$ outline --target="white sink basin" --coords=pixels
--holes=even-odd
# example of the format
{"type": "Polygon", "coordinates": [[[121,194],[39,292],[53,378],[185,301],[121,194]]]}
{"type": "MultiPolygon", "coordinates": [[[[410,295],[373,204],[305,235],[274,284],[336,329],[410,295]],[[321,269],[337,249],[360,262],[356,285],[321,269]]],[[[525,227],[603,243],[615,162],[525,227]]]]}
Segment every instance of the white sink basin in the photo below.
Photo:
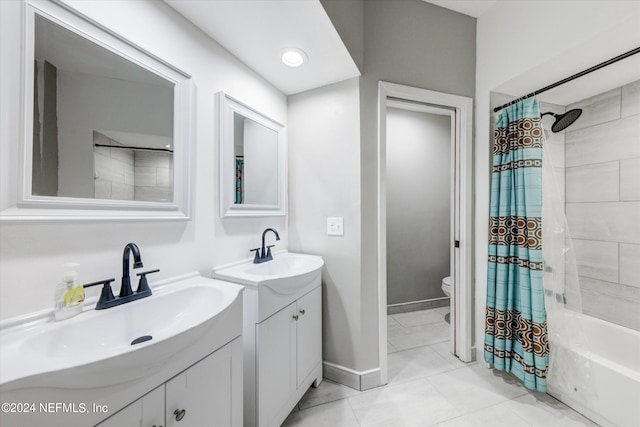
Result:
{"type": "Polygon", "coordinates": [[[249,286],[266,286],[279,293],[290,294],[307,285],[320,275],[324,262],[321,256],[285,252],[273,254],[273,260],[258,264],[248,261],[229,266],[225,266],[215,269],[213,277],[249,286]]]}
{"type": "Polygon", "coordinates": [[[217,321],[242,293],[242,287],[229,283],[192,275],[192,277],[167,284],[159,288],[152,287],[153,293],[150,297],[104,310],[94,310],[90,307],[74,318],[57,322],[47,319],[9,327],[3,327],[0,337],[0,384],[3,392],[13,388],[23,388],[30,385],[63,387],[67,388],[100,387],[131,381],[149,375],[162,367],[164,363],[174,355],[187,347],[192,346],[206,334],[212,333],[217,321]],[[147,335],[153,338],[133,345],[133,340],[147,335]]]}

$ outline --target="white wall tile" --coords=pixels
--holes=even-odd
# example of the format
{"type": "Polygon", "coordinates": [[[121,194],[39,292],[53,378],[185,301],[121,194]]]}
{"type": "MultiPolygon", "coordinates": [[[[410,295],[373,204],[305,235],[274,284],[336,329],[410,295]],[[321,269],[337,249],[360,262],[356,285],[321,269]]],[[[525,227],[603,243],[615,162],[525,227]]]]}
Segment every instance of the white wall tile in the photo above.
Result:
{"type": "Polygon", "coordinates": [[[134,154],[133,150],[129,149],[119,148],[110,148],[110,154],[111,158],[129,164],[134,165],[134,154]]]}
{"type": "Polygon", "coordinates": [[[578,275],[591,278],[614,282],[618,282],[618,242],[610,242],[586,240],[574,239],[572,243],[575,251],[578,275]]]}
{"type": "MultiPolygon", "coordinates": [[[[620,200],[640,200],[640,158],[636,158],[632,159],[625,159],[620,161],[620,200]]],[[[640,135],[638,143],[640,146],[640,135]]],[[[637,117],[640,121],[640,116],[637,117]]]]}
{"type": "Polygon", "coordinates": [[[167,189],[172,186],[173,182],[173,177],[172,170],[167,168],[156,168],[156,174],[157,186],[164,187],[167,189]]]}
{"type": "Polygon", "coordinates": [[[566,147],[566,166],[570,167],[616,160],[640,157],[640,120],[636,117],[630,117],[598,125],[585,129],[566,131],[565,135],[566,147]]]}
{"type": "Polygon", "coordinates": [[[117,200],[134,200],[134,186],[122,183],[114,182],[112,184],[112,199],[117,200]]]}
{"type": "MultiPolygon", "coordinates": [[[[107,147],[94,146],[94,153],[98,153],[108,157],[110,157],[110,149],[107,147]]],[[[94,138],[94,143],[96,142],[94,138]]]]}
{"type": "Polygon", "coordinates": [[[94,197],[97,199],[111,199],[111,181],[100,179],[99,178],[94,180],[94,197]]]}
{"type": "Polygon", "coordinates": [[[152,151],[137,151],[135,154],[135,162],[136,166],[144,166],[160,168],[169,168],[172,161],[173,155],[168,153],[152,151]]]}
{"type": "Polygon", "coordinates": [[[585,314],[600,318],[619,325],[631,328],[636,330],[640,330],[640,287],[630,286],[581,277],[580,280],[582,299],[582,307],[585,314]]]}
{"type": "Polygon", "coordinates": [[[567,168],[565,172],[566,186],[566,202],[574,202],[607,201],[618,201],[620,192],[619,185],[619,162],[617,161],[567,168]]]}
{"type": "Polygon", "coordinates": [[[640,202],[602,202],[598,203],[566,203],[566,215],[571,236],[578,239],[613,241],[639,244],[640,240],[640,202]]]}
{"type": "Polygon", "coordinates": [[[172,196],[170,192],[160,187],[145,187],[135,186],[135,200],[142,201],[172,201],[172,196]]]}
{"type": "Polygon", "coordinates": [[[149,167],[135,166],[135,187],[145,186],[152,187],[156,186],[156,167],[149,167]]]}
{"type": "Polygon", "coordinates": [[[622,284],[640,287],[640,245],[628,244],[620,244],[620,283],[622,284]]]}
{"type": "Polygon", "coordinates": [[[634,115],[640,114],[640,80],[637,81],[622,87],[621,114],[622,117],[628,117],[634,115]]]}
{"type": "Polygon", "coordinates": [[[584,111],[577,121],[568,128],[567,132],[588,127],[610,121],[620,119],[621,88],[617,88],[567,106],[567,111],[576,108],[580,108],[584,111]]]}

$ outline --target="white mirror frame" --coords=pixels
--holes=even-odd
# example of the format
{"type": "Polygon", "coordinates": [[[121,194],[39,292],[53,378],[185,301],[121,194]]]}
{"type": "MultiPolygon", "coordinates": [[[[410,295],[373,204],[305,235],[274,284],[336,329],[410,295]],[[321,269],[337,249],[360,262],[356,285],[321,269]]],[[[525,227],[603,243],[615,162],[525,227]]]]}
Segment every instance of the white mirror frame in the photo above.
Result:
{"type": "Polygon", "coordinates": [[[0,213],[0,221],[117,220],[147,220],[151,219],[174,220],[190,220],[190,149],[193,131],[192,114],[193,85],[190,76],[79,13],[64,4],[47,0],[25,0],[23,4],[23,55],[21,75],[22,104],[17,175],[12,173],[13,181],[18,183],[17,194],[0,213]],[[174,198],[172,203],[41,196],[32,196],[33,102],[33,71],[36,13],[47,19],[173,83],[174,87],[174,198]]]}
{"type": "Polygon", "coordinates": [[[286,139],[283,125],[269,118],[223,92],[218,92],[217,97],[218,119],[218,134],[220,173],[220,214],[222,218],[233,217],[285,216],[287,207],[286,189],[287,173],[287,154],[286,139]],[[235,203],[234,121],[234,112],[236,112],[276,132],[278,136],[278,190],[277,204],[272,205],[240,204],[235,203]]]}

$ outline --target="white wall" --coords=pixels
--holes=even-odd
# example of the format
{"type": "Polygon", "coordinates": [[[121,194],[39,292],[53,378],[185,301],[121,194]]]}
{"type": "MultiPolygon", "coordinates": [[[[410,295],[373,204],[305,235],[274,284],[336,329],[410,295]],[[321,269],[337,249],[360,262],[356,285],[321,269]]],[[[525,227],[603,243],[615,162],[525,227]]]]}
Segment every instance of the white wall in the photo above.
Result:
{"type": "MultiPolygon", "coordinates": [[[[640,38],[640,30],[637,24],[640,20],[640,1],[598,1],[578,2],[567,0],[559,0],[551,2],[525,0],[521,1],[501,1],[477,20],[475,179],[476,238],[475,253],[476,322],[475,327],[476,349],[482,351],[486,302],[487,241],[488,231],[489,173],[491,139],[490,126],[490,91],[535,67],[551,62],[555,73],[563,78],[636,47],[640,38]],[[615,31],[623,28],[632,28],[632,31],[615,31]],[[605,55],[598,60],[593,57],[605,55]]],[[[521,93],[512,94],[519,97],[540,87],[526,87],[526,81],[521,93]]]]}
{"type": "Polygon", "coordinates": [[[289,97],[289,188],[290,250],[322,255],[326,264],[323,273],[323,360],[353,369],[360,369],[359,364],[363,357],[360,291],[360,177],[359,84],[356,78],[289,97]],[[344,217],[344,236],[326,236],[326,217],[344,217]]]}
{"type": "Polygon", "coordinates": [[[451,178],[451,116],[431,114],[388,107],[387,112],[386,184],[387,208],[387,304],[396,304],[445,297],[441,289],[442,278],[450,275],[450,256],[451,178]]]}
{"type": "MultiPolygon", "coordinates": [[[[80,262],[80,280],[84,282],[111,277],[120,277],[122,249],[128,241],[139,243],[145,267],[162,269],[151,281],[196,270],[209,275],[213,266],[250,256],[248,250],[259,245],[261,232],[267,227],[276,227],[282,238],[275,249],[287,248],[288,236],[285,218],[235,219],[219,220],[218,195],[218,175],[214,99],[214,94],[221,90],[282,123],[286,123],[286,97],[162,2],[149,0],[131,1],[87,1],[67,0],[66,3],[192,76],[196,92],[194,104],[194,144],[192,152],[192,220],[187,222],[94,222],[86,223],[0,224],[0,315],[2,319],[53,306],[53,287],[59,281],[62,263],[72,260],[80,262]]],[[[19,138],[21,5],[17,0],[2,0],[0,4],[0,63],[2,68],[0,74],[0,208],[7,207],[16,197],[16,184],[18,152],[15,142],[19,138]]]]}

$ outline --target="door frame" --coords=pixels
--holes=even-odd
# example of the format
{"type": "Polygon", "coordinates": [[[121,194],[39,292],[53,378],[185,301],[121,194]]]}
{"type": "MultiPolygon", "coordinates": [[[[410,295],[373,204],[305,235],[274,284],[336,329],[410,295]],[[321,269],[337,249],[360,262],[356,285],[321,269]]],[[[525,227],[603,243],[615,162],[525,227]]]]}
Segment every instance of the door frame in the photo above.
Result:
{"type": "Polygon", "coordinates": [[[459,248],[452,248],[454,263],[454,280],[452,286],[451,322],[453,323],[451,345],[451,352],[465,362],[472,362],[475,356],[473,349],[473,288],[472,284],[473,272],[472,268],[473,232],[473,168],[472,145],[473,129],[472,125],[473,109],[473,102],[472,98],[387,82],[380,81],[378,87],[378,226],[377,256],[378,260],[378,318],[380,375],[381,384],[388,383],[387,364],[387,300],[386,185],[387,109],[390,104],[400,101],[412,101],[452,111],[452,138],[455,142],[452,152],[454,156],[454,167],[451,176],[458,181],[453,193],[454,212],[453,237],[460,242],[459,248]]]}

